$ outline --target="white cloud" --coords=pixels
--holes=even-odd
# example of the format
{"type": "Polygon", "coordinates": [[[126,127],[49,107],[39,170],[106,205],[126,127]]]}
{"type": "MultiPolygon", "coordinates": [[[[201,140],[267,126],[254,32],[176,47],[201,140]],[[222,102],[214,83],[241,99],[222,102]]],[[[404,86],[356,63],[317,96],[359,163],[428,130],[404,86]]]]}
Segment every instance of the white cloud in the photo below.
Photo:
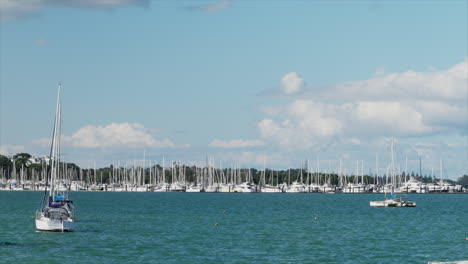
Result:
{"type": "Polygon", "coordinates": [[[135,123],[113,123],[106,126],[95,126],[89,125],[81,128],[70,136],[68,137],[64,137],[64,142],[76,147],[88,148],[109,147],[172,147],[175,145],[169,140],[158,140],[153,137],[149,130],[144,127],[143,125],[135,123]]]}
{"type": "MultiPolygon", "coordinates": [[[[258,128],[261,136],[265,140],[290,149],[322,149],[333,143],[348,143],[361,145],[374,139],[383,137],[413,137],[439,135],[449,135],[455,133],[464,133],[466,122],[466,97],[468,81],[467,60],[446,70],[427,72],[419,72],[409,71],[401,73],[385,73],[381,71],[380,75],[367,80],[348,82],[335,85],[322,90],[311,87],[305,87],[305,93],[301,93],[300,98],[293,97],[291,102],[285,105],[276,106],[272,105],[262,107],[265,117],[258,122],[258,128]]],[[[286,81],[283,90],[285,94],[292,95],[302,89],[293,87],[303,87],[304,80],[292,73],[284,76],[284,80],[300,79],[300,81],[286,81]]]]}
{"type": "Polygon", "coordinates": [[[133,5],[148,6],[150,2],[149,0],[20,0],[22,1],[14,0],[1,0],[0,17],[0,22],[5,22],[18,20],[39,13],[44,9],[50,7],[84,8],[97,9],[112,9],[129,5],[133,5]]]}
{"type": "MultiPolygon", "coordinates": [[[[423,134],[431,132],[431,128],[424,123],[422,114],[416,109],[411,106],[398,102],[389,102],[381,101],[369,102],[360,102],[354,106],[356,107],[350,109],[357,119],[350,119],[351,123],[347,124],[348,126],[352,126],[354,122],[362,127],[372,130],[377,130],[376,134],[383,133],[387,135],[389,133],[405,136],[423,134]]],[[[360,131],[363,129],[358,129],[356,130],[360,131]]]]}
{"type": "Polygon", "coordinates": [[[215,139],[208,145],[212,147],[223,148],[240,148],[255,147],[264,145],[264,142],[263,142],[259,140],[244,140],[236,139],[228,141],[224,141],[216,139],[215,139]]]}
{"type": "MultiPolygon", "coordinates": [[[[463,117],[466,116],[466,105],[451,104],[450,102],[438,101],[415,101],[414,105],[420,112],[424,113],[424,119],[427,124],[432,126],[436,131],[458,127],[463,129],[463,117]]],[[[461,97],[463,98],[463,94],[461,97]]]]}
{"type": "Polygon", "coordinates": [[[9,156],[25,151],[25,147],[21,145],[1,145],[0,148],[0,155],[4,155],[9,156]]]}
{"type": "Polygon", "coordinates": [[[287,95],[290,95],[295,94],[299,92],[304,88],[305,84],[303,78],[299,77],[297,73],[295,72],[289,72],[284,75],[281,79],[281,86],[280,84],[281,91],[287,95]]]}
{"type": "Polygon", "coordinates": [[[280,115],[275,120],[271,118],[266,118],[259,122],[258,127],[263,138],[279,143],[282,147],[303,148],[308,148],[321,146],[325,139],[330,139],[341,133],[343,126],[342,122],[332,116],[336,109],[330,109],[327,105],[321,104],[308,100],[297,100],[287,107],[287,111],[280,115]]]}
{"type": "Polygon", "coordinates": [[[460,103],[464,103],[463,99],[466,94],[466,89],[468,81],[468,59],[446,70],[425,72],[408,71],[399,73],[392,73],[382,74],[368,80],[364,80],[347,82],[335,85],[323,90],[309,89],[310,95],[314,97],[329,100],[351,101],[362,100],[382,100],[386,101],[391,100],[405,101],[422,100],[445,100],[460,103]]]}
{"type": "MultiPolygon", "coordinates": [[[[167,139],[157,139],[153,136],[152,129],[145,128],[143,125],[136,123],[114,123],[104,126],[98,126],[88,125],[81,128],[70,136],[62,136],[62,143],[65,145],[81,148],[130,148],[153,147],[157,148],[168,147],[187,147],[187,145],[176,146],[174,143],[167,139]]],[[[46,146],[50,144],[50,140],[46,138],[42,139],[38,139],[33,141],[36,145],[42,146],[46,146]]]]}
{"type": "Polygon", "coordinates": [[[0,21],[2,22],[11,21],[15,20],[20,19],[36,12],[41,9],[40,4],[41,0],[27,0],[23,1],[11,0],[1,0],[0,4],[0,21]]]}

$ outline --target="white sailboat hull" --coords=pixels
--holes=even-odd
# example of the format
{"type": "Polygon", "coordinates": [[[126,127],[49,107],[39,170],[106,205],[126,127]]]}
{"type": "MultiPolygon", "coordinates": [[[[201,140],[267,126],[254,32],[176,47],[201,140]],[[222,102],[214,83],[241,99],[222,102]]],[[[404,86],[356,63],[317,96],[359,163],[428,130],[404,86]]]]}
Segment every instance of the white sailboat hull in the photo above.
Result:
{"type": "Polygon", "coordinates": [[[198,192],[202,192],[202,189],[198,187],[190,187],[186,189],[186,192],[190,192],[194,193],[193,192],[197,193],[198,192]]]}
{"type": "Polygon", "coordinates": [[[43,216],[39,216],[41,217],[36,218],[35,223],[36,221],[36,229],[39,231],[46,231],[57,232],[72,231],[75,227],[75,223],[74,221],[70,219],[64,220],[59,220],[47,218],[43,216]]]}

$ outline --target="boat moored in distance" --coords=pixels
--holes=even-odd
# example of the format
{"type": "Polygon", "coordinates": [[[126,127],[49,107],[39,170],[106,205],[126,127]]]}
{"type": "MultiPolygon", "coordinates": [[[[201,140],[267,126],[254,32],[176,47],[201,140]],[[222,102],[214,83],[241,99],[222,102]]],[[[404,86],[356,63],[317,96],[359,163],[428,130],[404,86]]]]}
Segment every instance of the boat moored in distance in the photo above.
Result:
{"type": "Polygon", "coordinates": [[[392,193],[391,197],[382,201],[370,201],[370,206],[373,207],[416,207],[416,202],[409,201],[405,201],[399,197],[395,197],[392,193]]]}
{"type": "MultiPolygon", "coordinates": [[[[393,188],[391,188],[390,197],[389,199],[387,196],[387,192],[385,188],[385,192],[384,199],[383,201],[370,201],[370,206],[373,207],[415,207],[417,203],[409,201],[404,201],[401,197],[397,197],[393,192],[393,188]]],[[[392,137],[391,146],[391,163],[390,167],[391,171],[391,175],[392,179],[395,179],[395,174],[394,153],[394,140],[392,137]]]]}

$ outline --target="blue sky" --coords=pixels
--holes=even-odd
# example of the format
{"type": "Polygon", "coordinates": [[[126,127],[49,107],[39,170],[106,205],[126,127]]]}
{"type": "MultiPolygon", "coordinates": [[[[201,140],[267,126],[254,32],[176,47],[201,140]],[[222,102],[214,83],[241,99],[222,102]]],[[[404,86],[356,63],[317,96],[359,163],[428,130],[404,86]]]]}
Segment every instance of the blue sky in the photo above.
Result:
{"type": "Polygon", "coordinates": [[[265,159],[268,167],[278,168],[297,167],[307,158],[314,160],[319,156],[321,169],[335,168],[341,158],[349,171],[355,171],[356,160],[363,160],[367,171],[374,170],[377,153],[381,170],[388,166],[390,137],[397,139],[401,167],[409,159],[409,170],[418,171],[417,158],[422,155],[425,174],[438,169],[439,159],[443,160],[447,177],[454,179],[467,171],[468,156],[467,143],[467,8],[466,1],[253,1],[220,0],[214,1],[80,0],[62,3],[51,0],[27,0],[20,5],[10,0],[4,0],[0,12],[0,150],[4,155],[24,151],[45,156],[52,128],[57,82],[63,82],[63,111],[64,159],[86,166],[121,160],[141,159],[144,151],[147,158],[160,162],[162,156],[202,165],[208,156],[227,165],[238,161],[244,166],[261,167],[265,159]]]}

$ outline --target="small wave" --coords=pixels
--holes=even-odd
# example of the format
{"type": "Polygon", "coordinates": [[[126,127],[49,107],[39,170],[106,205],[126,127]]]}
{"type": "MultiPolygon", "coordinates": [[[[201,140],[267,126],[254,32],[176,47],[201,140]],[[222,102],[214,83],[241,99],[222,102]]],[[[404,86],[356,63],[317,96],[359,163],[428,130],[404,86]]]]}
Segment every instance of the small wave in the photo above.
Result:
{"type": "Polygon", "coordinates": [[[99,230],[85,229],[83,230],[75,230],[72,232],[81,233],[98,233],[102,231],[99,230]]]}
{"type": "Polygon", "coordinates": [[[0,247],[13,246],[21,246],[23,245],[16,243],[12,242],[8,242],[6,241],[4,242],[0,242],[0,247]]]}

